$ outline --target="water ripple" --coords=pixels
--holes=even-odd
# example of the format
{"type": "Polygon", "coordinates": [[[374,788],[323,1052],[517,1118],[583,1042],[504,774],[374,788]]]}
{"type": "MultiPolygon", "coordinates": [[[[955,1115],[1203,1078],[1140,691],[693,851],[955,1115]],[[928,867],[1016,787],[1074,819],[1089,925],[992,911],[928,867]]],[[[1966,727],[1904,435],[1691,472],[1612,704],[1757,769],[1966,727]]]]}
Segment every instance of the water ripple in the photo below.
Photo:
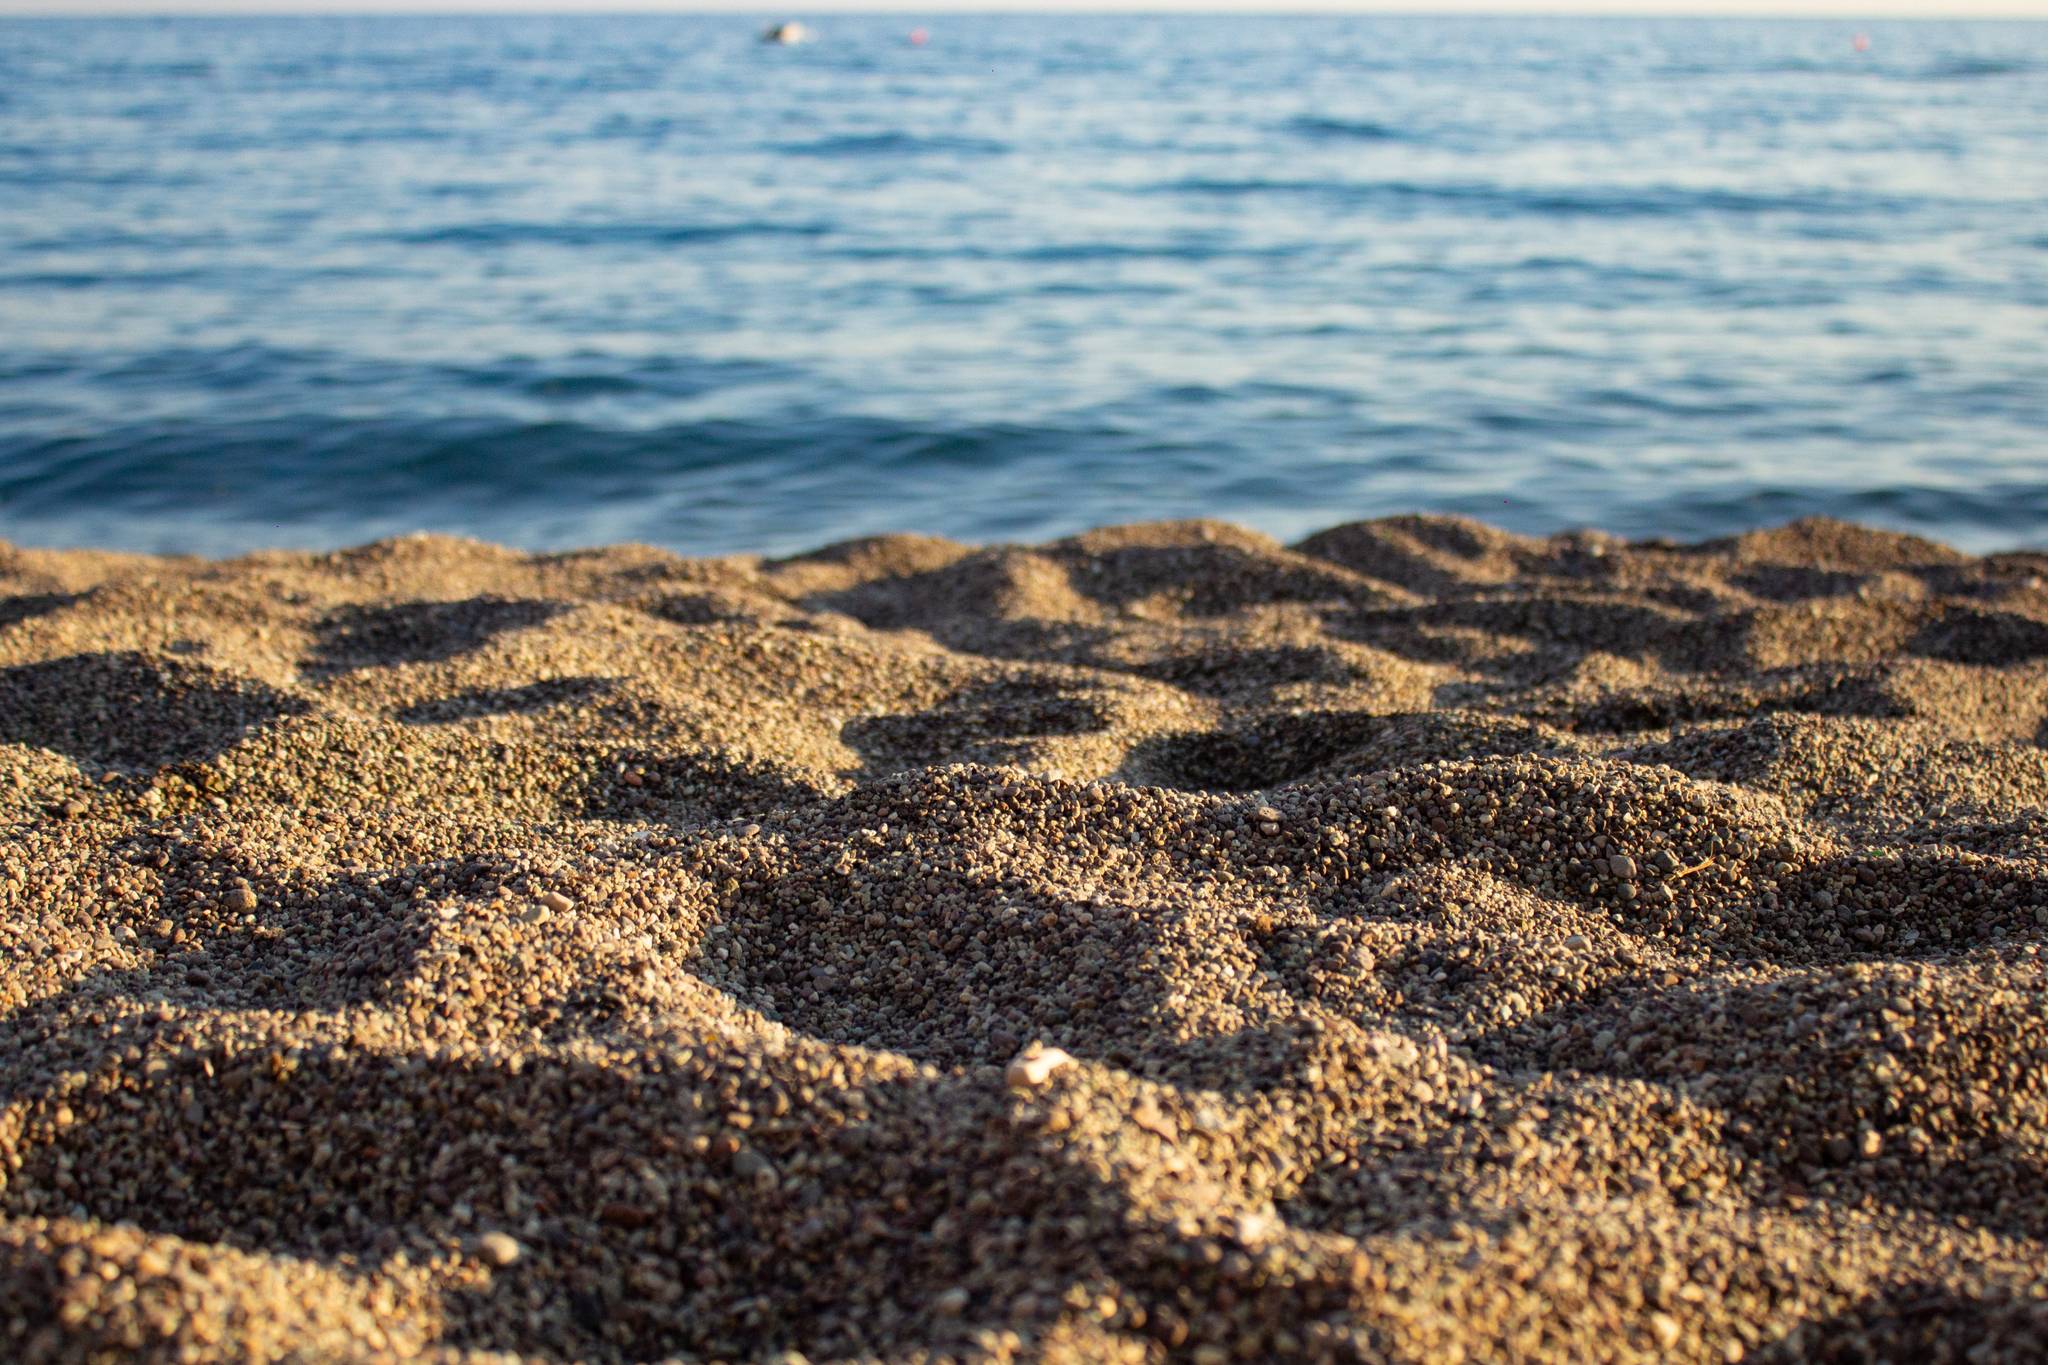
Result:
{"type": "Polygon", "coordinates": [[[1631,534],[1711,535],[1811,511],[1878,521],[1980,547],[2042,541],[2048,524],[2048,235],[2048,54],[2040,25],[1946,22],[1861,26],[1814,22],[954,14],[914,48],[900,18],[833,15],[815,45],[764,48],[747,20],[708,15],[0,21],[0,539],[232,551],[260,542],[334,545],[424,527],[550,547],[628,537],[702,550],[789,549],[903,526],[965,537],[1052,536],[1106,520],[1212,514],[1285,535],[1379,511],[1465,511],[1527,531],[1593,523],[1631,534]]]}

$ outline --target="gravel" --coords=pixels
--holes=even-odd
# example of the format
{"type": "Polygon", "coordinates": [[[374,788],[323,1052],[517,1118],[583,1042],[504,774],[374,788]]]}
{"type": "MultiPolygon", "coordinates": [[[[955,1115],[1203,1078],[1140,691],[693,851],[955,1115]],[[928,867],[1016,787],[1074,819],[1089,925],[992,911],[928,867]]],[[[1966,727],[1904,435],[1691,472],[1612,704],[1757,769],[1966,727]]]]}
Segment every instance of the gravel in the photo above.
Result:
{"type": "Polygon", "coordinates": [[[1,548],[0,666],[0,1357],[25,1360],[1533,1360],[2040,1360],[2048,1334],[2048,559],[1967,556],[1919,539],[1816,521],[1695,547],[1579,534],[1534,541],[1454,519],[1403,518],[1334,528],[1291,548],[1215,522],[1114,528],[1035,548],[890,536],[787,559],[689,560],[634,546],[543,556],[433,537],[217,562],[1,548]]]}

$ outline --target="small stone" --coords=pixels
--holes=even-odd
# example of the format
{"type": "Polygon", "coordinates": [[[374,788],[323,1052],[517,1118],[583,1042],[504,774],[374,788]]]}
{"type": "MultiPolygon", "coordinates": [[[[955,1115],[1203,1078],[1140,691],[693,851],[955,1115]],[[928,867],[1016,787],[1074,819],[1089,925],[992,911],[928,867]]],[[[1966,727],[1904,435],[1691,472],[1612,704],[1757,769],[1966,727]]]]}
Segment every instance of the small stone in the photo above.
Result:
{"type": "Polygon", "coordinates": [[[1632,857],[1625,855],[1614,855],[1608,859],[1609,870],[1618,881],[1631,882],[1636,880],[1639,871],[1637,863],[1632,857]]]}
{"type": "Polygon", "coordinates": [[[1013,1089],[1035,1089],[1046,1085],[1054,1073],[1074,1063],[1071,1055],[1060,1049],[1033,1044],[1010,1062],[1005,1073],[1006,1084],[1013,1089]]]}
{"type": "Polygon", "coordinates": [[[519,1260],[523,1252],[520,1243],[506,1233],[493,1231],[482,1235],[476,1240],[476,1253],[489,1264],[502,1268],[510,1266],[519,1260]]]}
{"type": "Polygon", "coordinates": [[[1178,1125],[1149,1098],[1140,1100],[1134,1107],[1131,1118],[1134,1125],[1168,1142],[1179,1142],[1178,1125]]]}
{"type": "Polygon", "coordinates": [[[540,894],[538,899],[542,906],[555,913],[564,913],[573,908],[575,902],[569,897],[559,892],[550,890],[540,894]]]}
{"type": "Polygon", "coordinates": [[[762,1188],[774,1187],[779,1181],[779,1177],[772,1163],[751,1148],[743,1148],[733,1157],[732,1164],[734,1173],[762,1188]]]}
{"type": "Polygon", "coordinates": [[[1278,1219],[1266,1212],[1252,1212],[1240,1216],[1237,1220],[1235,1230],[1238,1241],[1249,1247],[1257,1247],[1269,1241],[1280,1232],[1282,1225],[1278,1219]]]}
{"type": "Polygon", "coordinates": [[[933,1301],[933,1310],[938,1316],[952,1317],[957,1316],[964,1312],[968,1305],[970,1297],[966,1289],[955,1287],[938,1294],[933,1301]]]}
{"type": "Polygon", "coordinates": [[[1882,1135],[1874,1129],[1865,1127],[1860,1134],[1860,1151],[1866,1159],[1876,1158],[1881,1152],[1883,1144],[1882,1135]]]}
{"type": "Polygon", "coordinates": [[[255,910],[258,904],[258,899],[251,887],[241,886],[230,890],[224,898],[224,903],[228,909],[240,912],[247,912],[255,910]]]}
{"type": "Polygon", "coordinates": [[[600,1221],[612,1226],[630,1229],[645,1227],[654,1220],[654,1213],[637,1205],[614,1201],[602,1206],[599,1211],[600,1221]]]}
{"type": "Polygon", "coordinates": [[[1649,1318],[1649,1325],[1661,1349],[1669,1350],[1676,1346],[1682,1334],[1680,1325],[1674,1318],[1664,1312],[1653,1312],[1649,1318]]]}

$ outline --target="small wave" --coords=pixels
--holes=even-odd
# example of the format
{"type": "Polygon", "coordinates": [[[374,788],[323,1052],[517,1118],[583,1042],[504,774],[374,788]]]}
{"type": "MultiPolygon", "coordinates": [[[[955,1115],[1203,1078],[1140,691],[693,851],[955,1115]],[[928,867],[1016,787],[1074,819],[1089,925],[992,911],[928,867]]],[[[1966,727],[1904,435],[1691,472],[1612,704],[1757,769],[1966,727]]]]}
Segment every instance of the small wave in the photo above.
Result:
{"type": "Polygon", "coordinates": [[[144,271],[102,271],[92,272],[36,271],[0,273],[0,290],[86,290],[110,287],[145,290],[192,284],[216,276],[216,272],[197,269],[157,269],[144,271]]]}
{"type": "Polygon", "coordinates": [[[226,244],[226,236],[218,232],[137,231],[117,228],[97,229],[80,228],[67,233],[23,238],[9,243],[9,249],[18,256],[42,253],[66,253],[139,251],[159,254],[173,251],[215,248],[226,244]]]}
{"type": "Polygon", "coordinates": [[[324,146],[353,148],[446,143],[450,135],[443,129],[429,125],[403,126],[388,124],[370,124],[354,127],[326,127],[282,124],[274,127],[234,128],[192,137],[187,144],[191,150],[204,154],[233,154],[324,146]]]}
{"type": "Polygon", "coordinates": [[[1142,420],[1155,420],[1158,410],[1194,407],[1222,408],[1241,405],[1275,403],[1345,405],[1356,396],[1340,388],[1289,382],[1252,380],[1225,385],[1197,383],[1158,386],[1144,390],[1130,401],[1142,420]]]}
{"type": "Polygon", "coordinates": [[[1195,176],[1144,187],[1145,191],[1225,197],[1282,194],[1340,195],[1364,191],[1375,187],[1320,180],[1264,178],[1236,178],[1195,176]]]}
{"type": "Polygon", "coordinates": [[[1099,241],[1050,244],[1011,252],[995,253],[1001,259],[1040,264],[1059,264],[1143,260],[1203,262],[1225,259],[1277,259],[1297,255],[1303,249],[1295,246],[1257,247],[1230,245],[1201,241],[1156,243],[1106,242],[1099,241]]]}
{"type": "Polygon", "coordinates": [[[1171,298],[1177,292],[1173,286],[1161,283],[1150,284],[1126,280],[1107,282],[1094,281],[1080,282],[1063,279],[1050,279],[1029,289],[1030,295],[1041,298],[1071,298],[1092,299],[1116,297],[1138,297],[1171,298]]]}
{"type": "Polygon", "coordinates": [[[1358,120],[1321,116],[1302,115],[1289,119],[1282,125],[1285,131],[1313,139],[1337,141],[1387,141],[1404,140],[1408,135],[1388,124],[1370,120],[1358,120]]]}
{"type": "Polygon", "coordinates": [[[170,173],[151,168],[138,168],[123,170],[95,170],[32,164],[21,169],[0,169],[0,186],[18,186],[30,189],[46,189],[61,186],[87,187],[100,190],[139,189],[163,190],[192,187],[203,183],[199,175],[170,173]]]}
{"type": "Polygon", "coordinates": [[[1162,256],[1180,256],[1182,249],[1171,246],[1146,246],[1138,241],[1060,241],[1052,246],[1038,246],[1010,254],[1011,260],[1032,260],[1049,264],[1061,264],[1091,260],[1156,260],[1162,256]]]}
{"type": "Polygon", "coordinates": [[[546,361],[511,359],[489,366],[466,368],[450,372],[466,384],[557,405],[605,399],[647,398],[658,400],[692,399],[720,389],[795,379],[801,373],[787,366],[752,360],[711,360],[688,357],[663,357],[622,364],[598,356],[546,361]]]}
{"type": "Polygon", "coordinates": [[[1662,79],[1701,77],[1723,77],[1733,75],[1765,75],[1806,74],[1835,70],[1840,63],[1821,61],[1809,58],[1784,57],[1767,61],[1733,63],[1709,61],[1679,60],[1666,61],[1646,68],[1648,73],[1662,79]]]}
{"type": "MultiPolygon", "coordinates": [[[[235,514],[258,523],[325,531],[338,541],[389,533],[394,509],[417,525],[483,524],[502,537],[518,536],[540,511],[584,522],[610,517],[657,517],[659,507],[687,510],[700,495],[725,496],[735,475],[798,488],[853,479],[841,492],[856,497],[862,482],[886,475],[895,491],[876,495],[886,501],[940,469],[981,472],[1037,460],[1063,466],[1076,451],[1117,439],[1115,432],[1094,424],[1046,425],[1000,422],[935,425],[840,414],[769,421],[714,420],[625,429],[572,420],[357,418],[311,409],[253,419],[140,423],[79,434],[44,436],[0,430],[0,498],[13,516],[35,519],[131,516],[163,526],[178,513],[219,513],[231,490],[235,514]]],[[[717,534],[716,517],[697,515],[690,531],[717,534]]],[[[778,515],[790,515],[800,503],[784,501],[778,515]]]]}
{"type": "Polygon", "coordinates": [[[1480,183],[1357,182],[1259,178],[1231,179],[1192,177],[1146,186],[1139,192],[1228,197],[1287,195],[1325,199],[1341,207],[1398,206],[1405,204],[1433,204],[1460,207],[1490,216],[1599,217],[1679,217],[1707,213],[1794,212],[1808,214],[1847,214],[1882,207],[1865,198],[1853,198],[1825,192],[1798,194],[1763,194],[1718,188],[1700,189],[1671,186],[1618,187],[1592,186],[1521,187],[1480,183]]]}
{"type": "Polygon", "coordinates": [[[637,141],[652,144],[659,143],[677,134],[702,131],[698,122],[675,117],[647,116],[613,111],[602,119],[589,131],[592,138],[637,141]]]}
{"type": "MultiPolygon", "coordinates": [[[[689,400],[720,389],[798,379],[802,372],[784,364],[743,358],[717,359],[682,355],[624,358],[585,353],[545,358],[510,356],[481,364],[408,363],[328,349],[291,349],[251,343],[216,347],[176,347],[137,352],[92,369],[89,381],[127,391],[217,393],[261,390],[268,396],[377,392],[394,409],[444,407],[455,388],[561,405],[608,398],[643,398],[655,401],[689,400]]],[[[474,397],[458,398],[460,407],[475,409],[474,397]]]]}
{"type": "Polygon", "coordinates": [[[1640,413],[1656,416],[1688,420],[1758,416],[1769,410],[1761,403],[1739,399],[1716,401],[1688,400],[1677,393],[1661,394],[1643,390],[1609,387],[1587,389],[1574,397],[1587,411],[1600,410],[1640,413]]]}
{"type": "Polygon", "coordinates": [[[2029,73],[2037,69],[2036,63],[2018,59],[1978,57],[1952,57],[1933,62],[1917,74],[1924,79],[1968,79],[2029,73]]]}
{"type": "Polygon", "coordinates": [[[87,79],[117,82],[137,82],[147,80],[178,80],[211,77],[216,71],[215,63],[202,60],[140,61],[114,60],[85,64],[82,73],[87,79]]]}
{"type": "Polygon", "coordinates": [[[302,350],[248,343],[217,347],[174,347],[130,354],[99,367],[92,377],[97,383],[122,389],[149,392],[174,389],[215,393],[246,391],[289,380],[303,382],[307,376],[317,376],[325,387],[338,387],[344,382],[350,360],[324,351],[302,350]]]}
{"type": "Polygon", "coordinates": [[[1612,261],[1598,261],[1578,256],[1538,255],[1524,258],[1508,267],[1508,273],[1525,273],[1539,275],[1574,274],[1597,278],[1608,284],[1618,281],[1664,284],[1686,281],[1689,277],[1679,272],[1668,270],[1650,270],[1622,265],[1612,261]]]}
{"type": "MultiPolygon", "coordinates": [[[[1300,255],[1308,248],[1294,244],[1266,246],[1245,245],[1214,238],[1159,242],[1131,241],[1090,241],[1052,242],[1028,246],[995,246],[963,242],[942,246],[880,244],[866,245],[854,244],[820,250],[820,258],[853,262],[918,261],[994,262],[1054,265],[1131,261],[1203,262],[1230,259],[1285,259],[1300,255]]],[[[1074,293],[1093,295],[1109,292],[1174,292],[1163,287],[1109,288],[1099,284],[1076,286],[1047,282],[1034,287],[1032,293],[1074,293]]]]}
{"type": "Polygon", "coordinates": [[[560,401],[571,401],[624,395],[640,392],[643,386],[626,376],[598,374],[564,374],[538,377],[522,385],[523,392],[537,398],[560,401]]]}
{"type": "Polygon", "coordinates": [[[2048,515],[2048,484],[1996,481],[1973,488],[1945,487],[1905,482],[1858,488],[1813,484],[1757,484],[1689,487],[1677,493],[1620,502],[1606,514],[1605,529],[1632,536],[1668,534],[1673,527],[1702,527],[1711,535],[1725,528],[1742,529],[1816,516],[1890,527],[1986,549],[2040,544],[2040,529],[2048,515]]]}
{"type": "Polygon", "coordinates": [[[790,155],[842,158],[896,156],[949,155],[998,156],[1010,152],[1007,144],[992,140],[961,136],[927,137],[898,132],[833,136],[809,141],[772,144],[775,150],[790,155]]]}
{"type": "Polygon", "coordinates": [[[813,237],[827,235],[831,227],[817,223],[752,222],[721,224],[487,222],[452,225],[397,234],[374,235],[368,240],[418,246],[443,245],[481,247],[528,245],[547,245],[573,247],[660,246],[724,242],[753,237],[813,237]]]}

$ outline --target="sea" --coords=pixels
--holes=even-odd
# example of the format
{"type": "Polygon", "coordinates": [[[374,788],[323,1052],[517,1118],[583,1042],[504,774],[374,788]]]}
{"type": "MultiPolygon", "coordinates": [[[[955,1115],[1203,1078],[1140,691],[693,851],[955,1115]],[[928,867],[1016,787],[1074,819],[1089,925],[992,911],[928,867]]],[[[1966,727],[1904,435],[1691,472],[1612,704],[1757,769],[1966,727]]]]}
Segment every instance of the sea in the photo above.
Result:
{"type": "Polygon", "coordinates": [[[634,540],[694,553],[781,553],[898,529],[982,542],[1049,538],[1107,522],[1228,518],[1283,538],[1351,519],[1411,511],[1464,514],[1527,533],[1579,527],[1692,541],[1817,513],[1918,532],[1975,550],[2048,545],[2048,23],[976,14],[8,20],[0,23],[0,540],[222,554],[269,546],[329,548],[425,529],[545,549],[634,540]],[[770,19],[806,21],[814,42],[762,43],[770,19]]]}

